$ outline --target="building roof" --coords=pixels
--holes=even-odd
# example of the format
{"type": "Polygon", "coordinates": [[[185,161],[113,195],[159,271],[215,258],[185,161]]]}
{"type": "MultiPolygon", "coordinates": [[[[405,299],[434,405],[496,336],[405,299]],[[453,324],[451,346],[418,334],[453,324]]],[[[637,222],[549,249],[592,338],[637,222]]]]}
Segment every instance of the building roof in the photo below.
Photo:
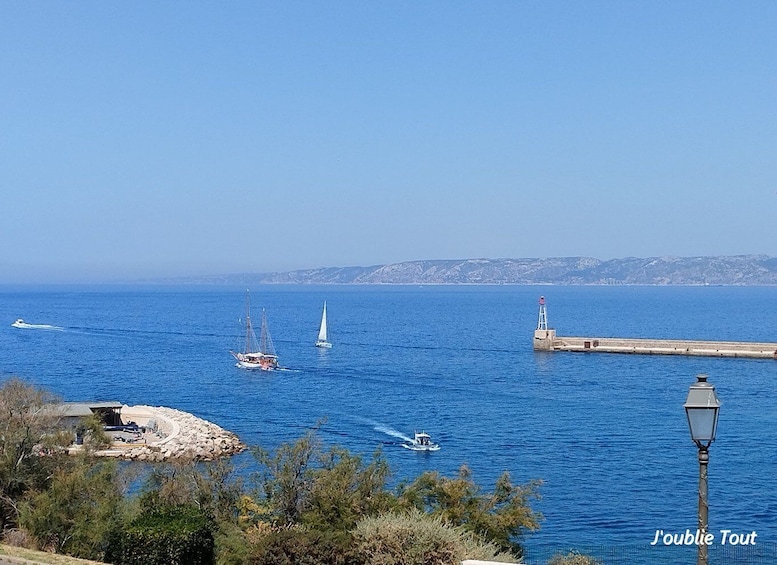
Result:
{"type": "Polygon", "coordinates": [[[62,415],[68,417],[82,417],[91,416],[95,410],[104,409],[110,409],[119,410],[123,407],[123,403],[117,402],[101,401],[103,402],[67,402],[63,403],[63,408],[62,415]]]}

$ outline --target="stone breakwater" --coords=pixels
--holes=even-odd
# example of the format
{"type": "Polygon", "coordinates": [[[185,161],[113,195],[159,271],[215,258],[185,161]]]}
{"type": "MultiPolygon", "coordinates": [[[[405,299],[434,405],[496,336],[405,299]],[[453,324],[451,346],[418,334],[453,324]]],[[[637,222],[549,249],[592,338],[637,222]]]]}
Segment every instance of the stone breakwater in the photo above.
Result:
{"type": "Polygon", "coordinates": [[[109,449],[98,451],[96,455],[140,461],[155,462],[178,460],[189,461],[208,461],[242,452],[247,446],[233,433],[189,413],[166,407],[134,406],[124,406],[121,410],[121,419],[124,424],[133,422],[145,430],[128,438],[117,438],[109,449]]]}

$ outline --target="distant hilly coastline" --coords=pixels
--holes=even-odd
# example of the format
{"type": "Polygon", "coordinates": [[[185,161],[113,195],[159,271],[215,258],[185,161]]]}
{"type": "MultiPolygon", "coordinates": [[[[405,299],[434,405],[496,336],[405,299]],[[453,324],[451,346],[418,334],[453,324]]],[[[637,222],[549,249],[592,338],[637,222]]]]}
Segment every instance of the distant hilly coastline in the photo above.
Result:
{"type": "Polygon", "coordinates": [[[498,259],[428,260],[362,267],[330,267],[270,273],[249,273],[179,278],[154,281],[175,284],[214,284],[235,285],[280,284],[319,285],[336,284],[371,285],[388,284],[395,285],[418,284],[441,285],[610,285],[700,286],[707,285],[742,286],[764,286],[777,285],[777,258],[761,255],[739,255],[733,256],[628,258],[605,260],[586,257],[498,259]]]}

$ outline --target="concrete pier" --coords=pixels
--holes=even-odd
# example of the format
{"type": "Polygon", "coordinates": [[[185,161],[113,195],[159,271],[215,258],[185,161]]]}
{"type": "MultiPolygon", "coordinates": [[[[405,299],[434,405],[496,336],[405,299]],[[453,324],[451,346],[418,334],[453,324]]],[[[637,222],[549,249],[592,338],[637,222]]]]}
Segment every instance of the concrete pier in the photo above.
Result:
{"type": "Polygon", "coordinates": [[[750,358],[777,359],[777,343],[761,342],[704,341],[587,337],[557,337],[555,330],[538,329],[534,331],[533,348],[538,351],[565,351],[590,353],[594,352],[657,355],[673,355],[750,358]]]}

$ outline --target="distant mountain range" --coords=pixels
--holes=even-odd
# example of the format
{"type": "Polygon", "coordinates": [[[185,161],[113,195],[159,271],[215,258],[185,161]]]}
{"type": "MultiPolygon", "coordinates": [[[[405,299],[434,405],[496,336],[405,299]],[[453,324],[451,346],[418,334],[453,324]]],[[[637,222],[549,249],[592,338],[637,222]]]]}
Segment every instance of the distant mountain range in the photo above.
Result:
{"type": "Polygon", "coordinates": [[[181,284],[226,284],[233,285],[272,284],[371,284],[424,284],[435,285],[453,284],[578,285],[696,285],[759,286],[777,285],[777,258],[761,255],[741,255],[735,256],[626,258],[606,260],[586,257],[502,259],[427,260],[363,267],[329,267],[271,273],[244,274],[168,279],[163,282],[181,284]]]}

